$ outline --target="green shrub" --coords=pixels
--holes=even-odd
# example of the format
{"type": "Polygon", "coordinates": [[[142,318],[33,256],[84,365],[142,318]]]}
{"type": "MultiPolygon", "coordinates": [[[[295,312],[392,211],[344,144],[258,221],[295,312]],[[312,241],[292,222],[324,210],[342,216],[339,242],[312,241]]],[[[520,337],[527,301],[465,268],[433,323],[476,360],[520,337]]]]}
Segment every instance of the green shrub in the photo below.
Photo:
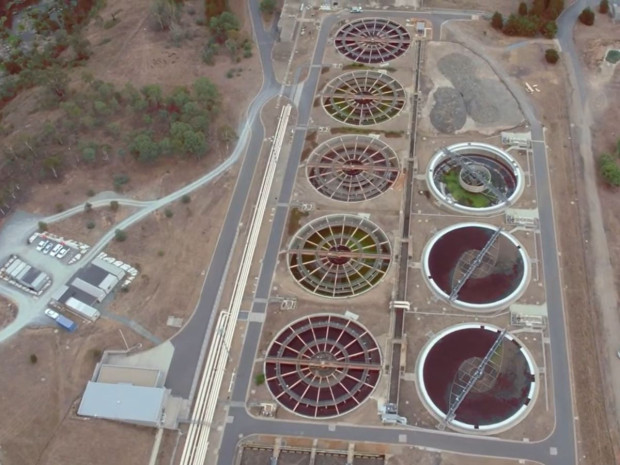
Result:
{"type": "Polygon", "coordinates": [[[546,49],[545,52],[545,59],[548,63],[553,64],[557,63],[559,60],[559,54],[557,50],[553,49],[546,49]]]}
{"type": "Polygon", "coordinates": [[[44,232],[48,230],[48,224],[42,221],[40,221],[39,220],[38,225],[39,232],[44,232]]]}
{"type": "Polygon", "coordinates": [[[90,230],[94,229],[95,227],[95,222],[91,220],[86,223],[86,228],[90,230]]]}
{"type": "Polygon", "coordinates": [[[113,211],[117,211],[119,209],[119,205],[118,201],[114,200],[110,202],[110,209],[113,211]]]}
{"type": "Polygon", "coordinates": [[[260,386],[260,385],[264,384],[265,380],[265,374],[263,373],[259,373],[255,375],[254,379],[256,386],[260,386]]]}
{"type": "Polygon", "coordinates": [[[127,238],[127,234],[124,230],[118,229],[116,229],[114,235],[116,241],[120,242],[124,242],[127,238]]]}
{"type": "Polygon", "coordinates": [[[171,218],[173,215],[173,211],[171,209],[167,208],[164,211],[164,213],[167,218],[171,218]]]}
{"type": "Polygon", "coordinates": [[[183,204],[187,204],[191,202],[191,197],[187,194],[186,194],[181,197],[181,201],[183,204]]]}
{"type": "Polygon", "coordinates": [[[29,358],[31,364],[36,364],[38,362],[38,358],[36,354],[31,354],[29,358]]]}
{"type": "Polygon", "coordinates": [[[620,186],[620,167],[616,158],[609,154],[604,153],[600,156],[599,161],[599,170],[602,177],[606,183],[612,186],[616,187],[620,186]]]}
{"type": "Polygon", "coordinates": [[[542,35],[546,38],[551,39],[555,37],[557,35],[558,29],[557,25],[555,21],[548,21],[542,26],[541,31],[542,35]]]}

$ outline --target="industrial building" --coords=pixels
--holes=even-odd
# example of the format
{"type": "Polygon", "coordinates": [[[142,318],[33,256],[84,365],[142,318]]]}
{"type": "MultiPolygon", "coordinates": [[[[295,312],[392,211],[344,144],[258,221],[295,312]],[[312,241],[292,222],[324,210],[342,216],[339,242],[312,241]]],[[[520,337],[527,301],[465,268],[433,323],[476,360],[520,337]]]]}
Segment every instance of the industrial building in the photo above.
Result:
{"type": "Polygon", "coordinates": [[[99,318],[100,312],[92,305],[102,302],[105,298],[125,276],[126,272],[114,265],[96,257],[90,264],[79,270],[76,274],[67,284],[63,286],[54,294],[53,299],[64,306],[70,311],[88,319],[94,321],[99,318]]]}
{"type": "Polygon", "coordinates": [[[165,418],[165,407],[170,395],[170,390],[163,387],[165,376],[161,371],[151,368],[107,364],[102,362],[97,365],[92,379],[88,383],[78,410],[78,415],[118,421],[146,426],[159,427],[163,425],[165,418]]]}
{"type": "Polygon", "coordinates": [[[50,281],[49,275],[30,265],[13,254],[5,265],[2,273],[7,278],[35,293],[39,293],[50,281]]]}

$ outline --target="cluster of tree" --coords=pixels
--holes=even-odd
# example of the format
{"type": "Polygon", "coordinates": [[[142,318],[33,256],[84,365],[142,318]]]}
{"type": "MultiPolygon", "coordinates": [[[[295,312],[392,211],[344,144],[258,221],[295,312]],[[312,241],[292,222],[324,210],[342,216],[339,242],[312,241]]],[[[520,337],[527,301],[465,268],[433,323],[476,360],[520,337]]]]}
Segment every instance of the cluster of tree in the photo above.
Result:
{"type": "MultiPolygon", "coordinates": [[[[69,23],[64,22],[62,14],[43,17],[37,9],[31,9],[25,12],[34,29],[35,38],[27,44],[23,44],[19,36],[12,34],[11,29],[5,26],[8,21],[6,17],[0,18],[0,42],[7,44],[8,48],[6,58],[0,64],[0,70],[8,74],[2,81],[0,85],[0,105],[4,104],[14,97],[21,90],[39,84],[47,79],[47,70],[51,68],[65,68],[73,65],[77,62],[88,59],[92,53],[90,43],[83,36],[74,19],[69,23]],[[68,49],[71,53],[62,53],[68,49]]],[[[85,8],[89,4],[78,2],[85,8]]]]}
{"type": "Polygon", "coordinates": [[[613,154],[603,153],[599,158],[599,169],[601,176],[605,182],[611,186],[620,187],[620,167],[619,163],[620,159],[620,139],[617,139],[616,146],[613,154]]]}
{"type": "Polygon", "coordinates": [[[555,21],[564,8],[564,0],[533,0],[532,6],[529,9],[526,3],[522,1],[519,5],[518,14],[511,14],[505,22],[503,17],[499,12],[495,12],[491,19],[491,24],[493,28],[500,30],[505,34],[511,36],[518,36],[533,37],[540,34],[547,38],[553,38],[557,33],[557,25],[555,21]]]}
{"type": "Polygon", "coordinates": [[[246,58],[252,57],[252,43],[248,36],[240,31],[240,24],[238,19],[234,14],[229,11],[225,11],[218,15],[211,17],[208,24],[210,35],[209,39],[203,50],[203,61],[208,64],[213,64],[217,54],[224,50],[227,51],[233,62],[239,62],[242,56],[246,58]]]}
{"type": "MultiPolygon", "coordinates": [[[[47,122],[41,131],[35,134],[23,133],[20,138],[2,144],[2,155],[0,159],[0,214],[4,214],[19,194],[20,187],[30,182],[60,177],[65,168],[83,163],[94,165],[105,163],[115,156],[123,157],[128,153],[141,162],[151,162],[161,156],[186,156],[201,157],[208,152],[210,135],[221,132],[220,141],[228,140],[230,131],[227,127],[217,132],[210,126],[220,107],[220,95],[218,89],[209,79],[202,77],[196,80],[191,87],[178,87],[166,96],[159,85],[148,85],[138,89],[129,83],[122,88],[116,88],[113,84],[94,79],[90,74],[84,73],[81,78],[87,85],[85,90],[78,92],[64,86],[64,99],[58,104],[63,114],[58,120],[47,122]]],[[[119,188],[128,180],[115,176],[114,187],[119,188]]]]}

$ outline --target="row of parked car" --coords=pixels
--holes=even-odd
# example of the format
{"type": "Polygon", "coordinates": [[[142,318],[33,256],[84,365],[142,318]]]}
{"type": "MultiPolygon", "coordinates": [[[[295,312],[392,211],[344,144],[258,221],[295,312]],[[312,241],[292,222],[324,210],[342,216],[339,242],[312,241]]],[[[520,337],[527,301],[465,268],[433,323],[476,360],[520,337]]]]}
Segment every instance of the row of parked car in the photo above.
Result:
{"type": "Polygon", "coordinates": [[[61,260],[68,253],[70,249],[62,244],[48,239],[43,239],[37,244],[36,250],[41,252],[45,254],[49,254],[51,257],[55,257],[61,260]]]}

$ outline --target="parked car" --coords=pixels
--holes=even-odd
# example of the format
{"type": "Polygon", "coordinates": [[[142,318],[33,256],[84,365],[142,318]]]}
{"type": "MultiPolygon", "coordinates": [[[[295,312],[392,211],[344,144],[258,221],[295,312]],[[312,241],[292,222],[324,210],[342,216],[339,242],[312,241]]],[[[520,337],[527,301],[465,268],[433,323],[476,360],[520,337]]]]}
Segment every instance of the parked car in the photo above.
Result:
{"type": "Polygon", "coordinates": [[[44,247],[48,244],[49,241],[47,240],[43,240],[39,242],[36,249],[38,251],[42,251],[44,247]]]}
{"type": "Polygon", "coordinates": [[[69,248],[67,247],[63,248],[58,252],[57,258],[60,259],[61,259],[66,255],[69,250],[69,248]]]}
{"type": "Polygon", "coordinates": [[[48,308],[44,311],[47,316],[55,320],[58,318],[59,314],[53,310],[48,308]]]}
{"type": "Polygon", "coordinates": [[[42,252],[47,255],[54,246],[54,244],[53,242],[49,242],[44,248],[42,252]]]}
{"type": "Polygon", "coordinates": [[[51,257],[56,257],[56,256],[60,250],[61,250],[63,246],[60,244],[56,244],[52,250],[50,254],[51,257]]]}
{"type": "Polygon", "coordinates": [[[37,238],[38,236],[39,238],[39,234],[37,231],[30,236],[28,240],[28,244],[32,244],[37,238]]]}

